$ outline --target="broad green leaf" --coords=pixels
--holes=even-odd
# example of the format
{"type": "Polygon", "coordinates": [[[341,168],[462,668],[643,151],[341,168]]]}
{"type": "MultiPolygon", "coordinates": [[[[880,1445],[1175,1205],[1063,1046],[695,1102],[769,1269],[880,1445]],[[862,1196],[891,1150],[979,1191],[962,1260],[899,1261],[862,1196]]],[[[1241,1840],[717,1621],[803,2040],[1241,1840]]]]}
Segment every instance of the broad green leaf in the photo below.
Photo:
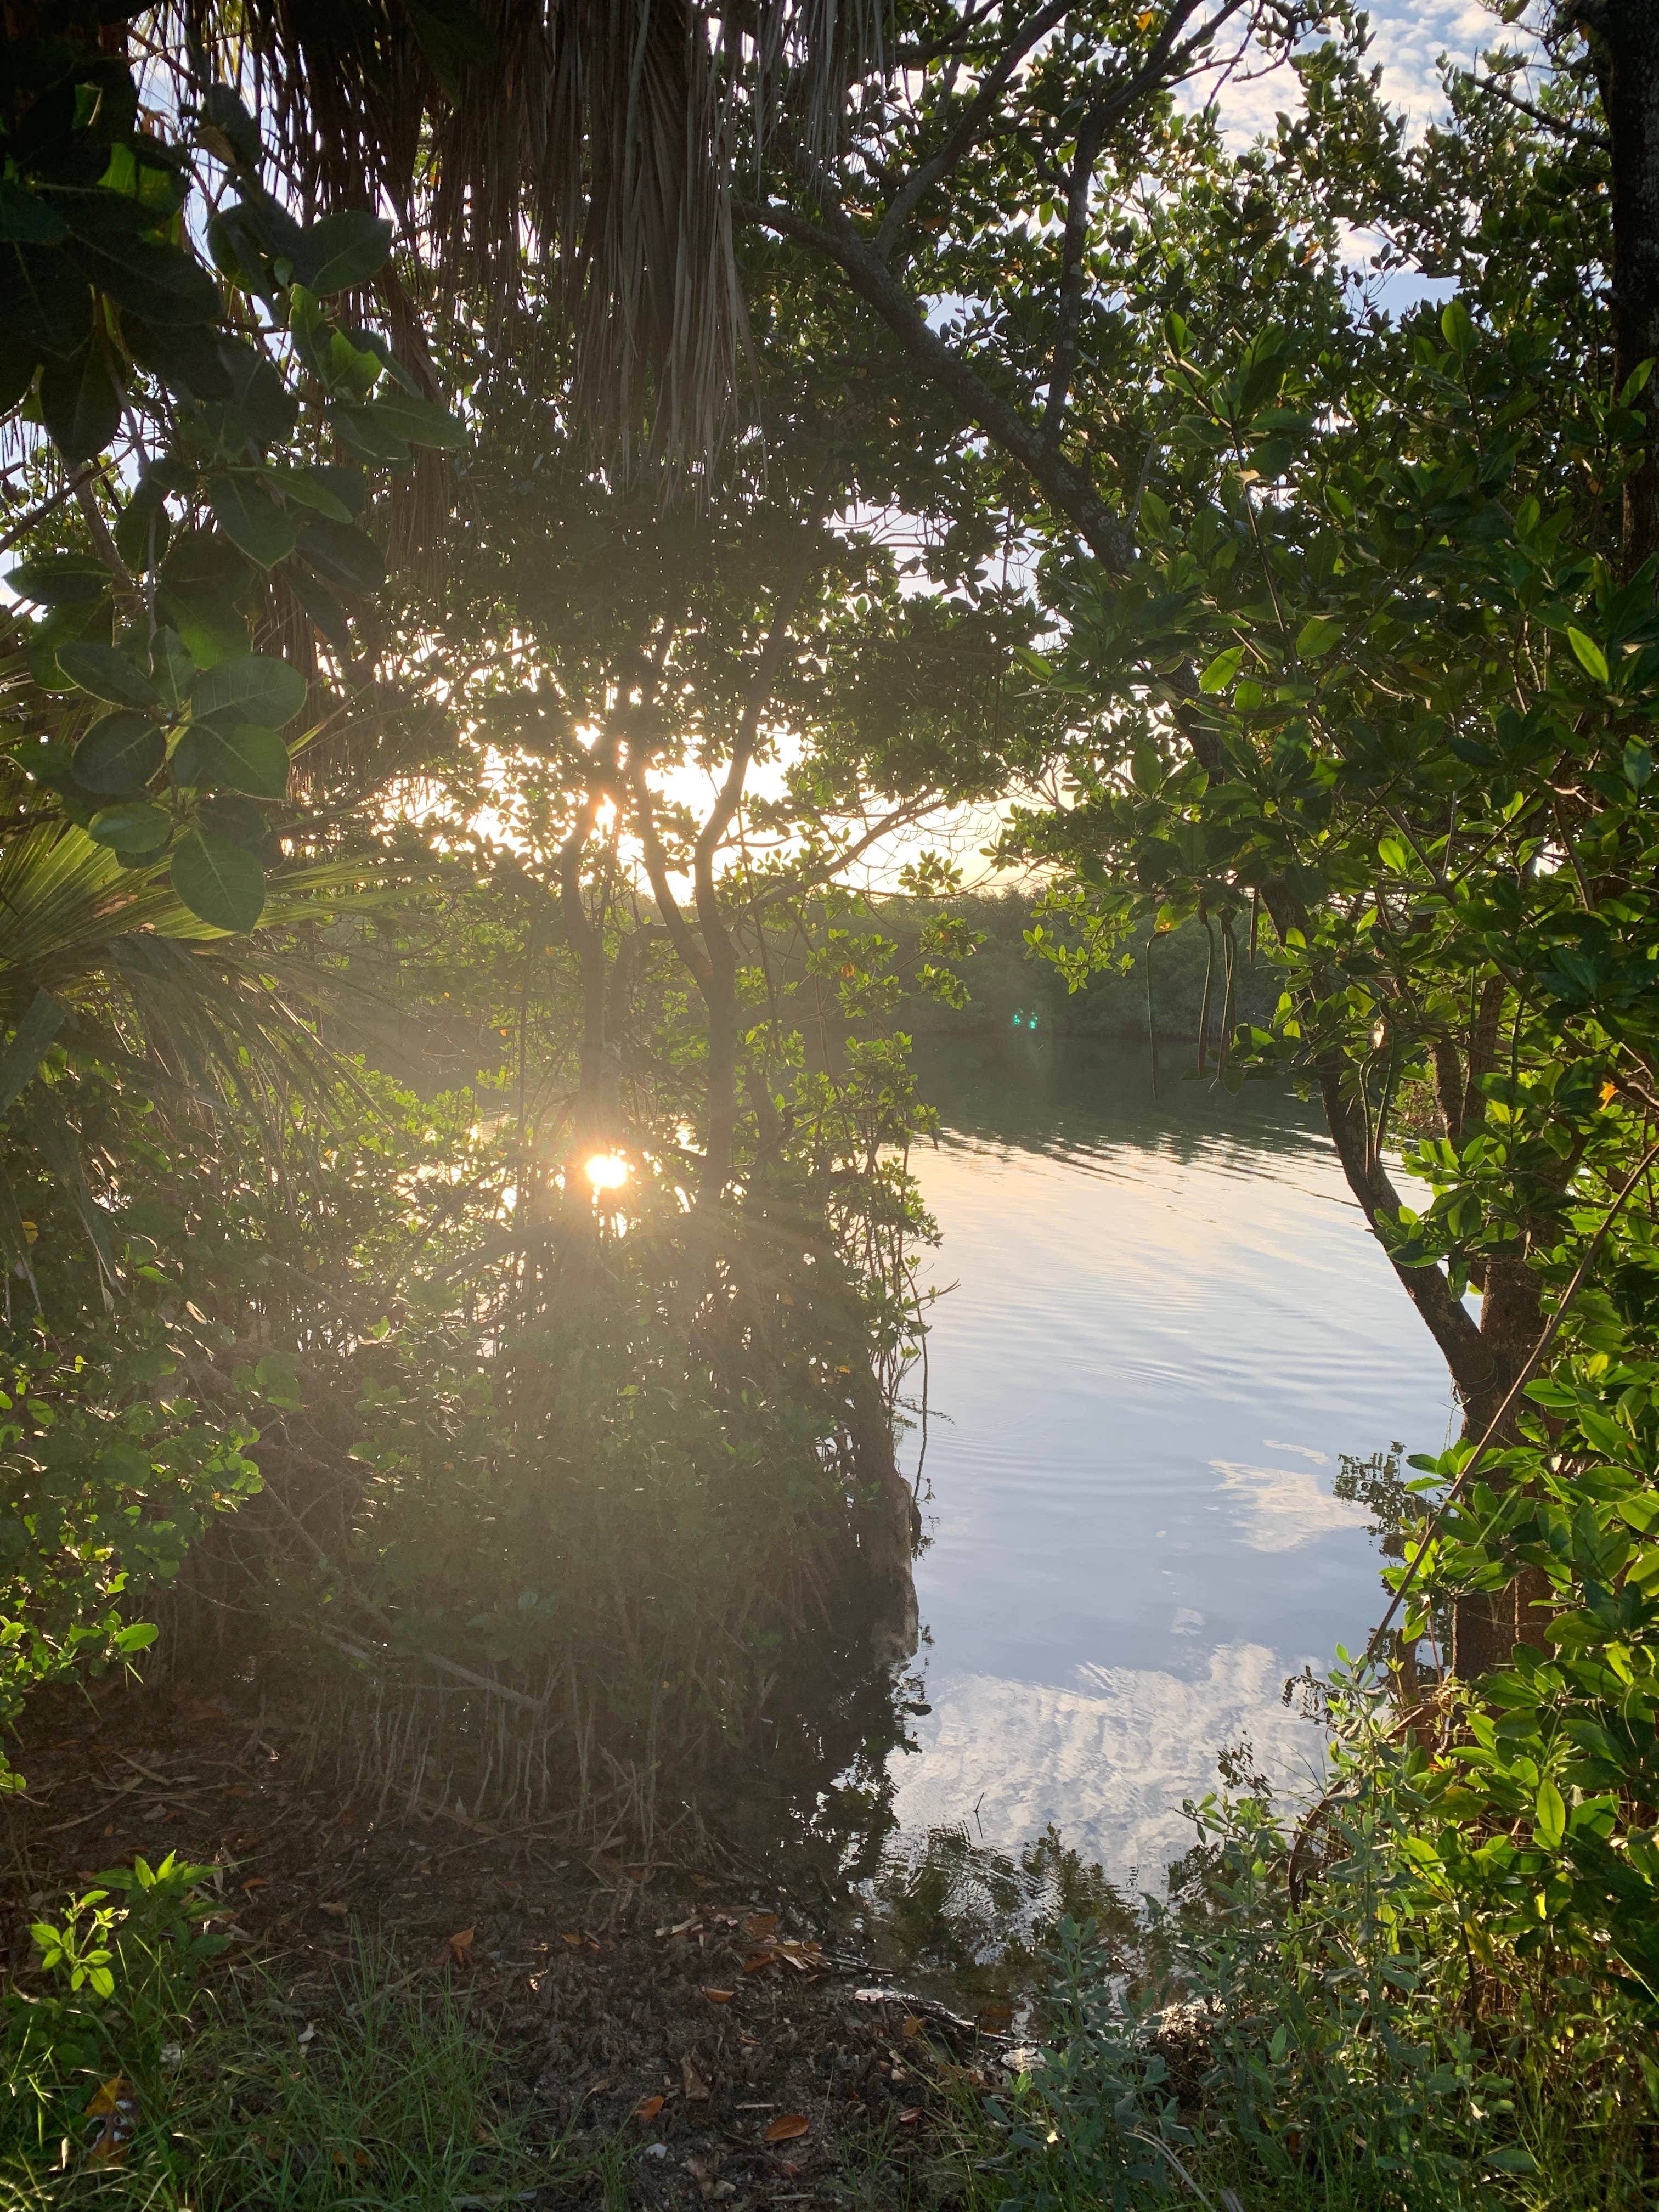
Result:
{"type": "Polygon", "coordinates": [[[1626,740],[1623,757],[1623,770],[1626,780],[1634,789],[1639,791],[1644,788],[1653,772],[1654,761],[1650,746],[1632,736],[1626,740]]]}
{"type": "Polygon", "coordinates": [[[151,643],[150,676],[166,708],[174,710],[185,705],[197,671],[176,632],[165,626],[157,631],[151,643]]]}
{"type": "Polygon", "coordinates": [[[1297,650],[1299,658],[1305,660],[1320,658],[1328,652],[1341,638],[1344,629],[1342,623],[1334,618],[1314,617],[1304,624],[1297,635],[1297,650]]]}
{"type": "Polygon", "coordinates": [[[52,246],[66,236],[68,227],[61,214],[42,197],[16,183],[0,180],[0,241],[52,246]]]}
{"type": "Polygon", "coordinates": [[[1565,1838],[1566,1821],[1565,1806],[1560,1791],[1556,1784],[1547,1777],[1540,1782],[1534,1802],[1534,1832],[1539,1844],[1547,1850],[1554,1851],[1559,1848],[1565,1838]]]}
{"type": "Polygon", "coordinates": [[[97,458],[112,441],[119,424],[121,392],[115,380],[107,355],[92,340],[66,361],[48,361],[40,375],[40,402],[42,419],[62,458],[70,463],[80,463],[97,458]]]}
{"type": "Polygon", "coordinates": [[[5,581],[22,599],[52,607],[92,605],[104,597],[110,588],[111,577],[99,562],[85,556],[54,554],[20,564],[7,574],[5,581]]]}
{"type": "Polygon", "coordinates": [[[58,665],[79,688],[101,701],[118,706],[154,710],[162,703],[154,684],[126,656],[106,645],[90,640],[71,640],[58,648],[58,665]]]}
{"type": "Polygon", "coordinates": [[[410,462],[410,448],[401,434],[379,416],[374,404],[336,406],[329,418],[339,439],[360,459],[374,465],[398,466],[410,462]]]}
{"type": "Polygon", "coordinates": [[[73,762],[75,781],[85,790],[101,796],[129,798],[141,793],[166,759],[166,741],[161,730],[144,714],[123,709],[103,718],[86,732],[75,748],[73,762]]]}
{"type": "Polygon", "coordinates": [[[182,838],[173,855],[170,872],[172,886],[184,904],[199,919],[228,933],[245,933],[255,928],[264,908],[265,894],[264,872],[258,861],[244,848],[193,828],[182,838]]]}
{"type": "Polygon", "coordinates": [[[379,550],[363,532],[353,526],[319,522],[303,525],[299,536],[299,551],[324,580],[355,592],[374,592],[386,583],[386,562],[379,550]]]}
{"type": "Polygon", "coordinates": [[[1383,866],[1395,874],[1407,874],[1412,870],[1412,855],[1407,843],[1397,836],[1390,835],[1380,839],[1377,849],[1378,859],[1383,866]]]}
{"type": "Polygon", "coordinates": [[[296,272],[309,289],[319,296],[364,284],[378,272],[390,257],[392,224],[362,210],[349,210],[326,216],[307,228],[293,258],[296,272]]]}
{"type": "Polygon", "coordinates": [[[1501,2172],[1523,2175],[1537,2173],[1540,2170],[1534,2159],[1522,2145],[1511,2144],[1486,2154],[1484,2161],[1486,2166],[1501,2172]]]}
{"type": "Polygon", "coordinates": [[[44,355],[61,360],[75,356],[89,340],[93,325],[93,296],[85,277],[58,247],[32,245],[0,245],[0,325],[17,334],[44,355]]]}
{"type": "Polygon", "coordinates": [[[1199,683],[1201,691],[1207,693],[1218,692],[1232,681],[1244,657],[1244,647],[1236,646],[1218,654],[1203,672],[1199,683]]]}
{"type": "Polygon", "coordinates": [[[395,392],[388,392],[371,402],[367,410],[398,436],[416,445],[453,449],[465,442],[465,428],[450,410],[437,403],[395,392]]]}
{"type": "Polygon", "coordinates": [[[175,750],[172,763],[175,777],[181,784],[209,789],[233,791],[257,798],[279,799],[286,794],[290,763],[287,746],[275,729],[241,723],[228,730],[198,723],[186,731],[175,750]]]}
{"type": "Polygon", "coordinates": [[[295,523],[252,477],[217,471],[208,478],[206,495],[213,514],[228,537],[246,555],[264,568],[270,568],[294,550],[297,536],[295,523]]]}
{"type": "Polygon", "coordinates": [[[304,705],[307,687],[303,677],[288,663],[267,655],[245,654],[219,661],[198,678],[191,694],[192,714],[198,719],[234,723],[252,722],[274,730],[293,719],[304,705]]]}
{"type": "Polygon", "coordinates": [[[26,1012],[0,1054],[0,1114],[3,1114],[34,1075],[66,1017],[68,1010],[45,990],[37,990],[26,1012]]]}
{"type": "Polygon", "coordinates": [[[1567,635],[1571,648],[1581,665],[1594,679],[1604,684],[1609,680],[1609,666],[1601,647],[1583,631],[1575,627],[1568,626],[1567,635]]]}
{"type": "Polygon", "coordinates": [[[137,799],[106,808],[93,817],[88,833],[95,840],[124,854],[149,854],[165,844],[172,826],[171,816],[161,807],[137,799]]]}
{"type": "Polygon", "coordinates": [[[1455,298],[1445,304],[1440,317],[1441,328],[1447,344],[1462,360],[1467,358],[1474,343],[1475,330],[1467,308],[1460,298],[1455,298]]]}
{"type": "Polygon", "coordinates": [[[293,468],[270,468],[264,472],[292,504],[299,505],[334,522],[350,525],[354,513],[319,470],[293,468]]]}

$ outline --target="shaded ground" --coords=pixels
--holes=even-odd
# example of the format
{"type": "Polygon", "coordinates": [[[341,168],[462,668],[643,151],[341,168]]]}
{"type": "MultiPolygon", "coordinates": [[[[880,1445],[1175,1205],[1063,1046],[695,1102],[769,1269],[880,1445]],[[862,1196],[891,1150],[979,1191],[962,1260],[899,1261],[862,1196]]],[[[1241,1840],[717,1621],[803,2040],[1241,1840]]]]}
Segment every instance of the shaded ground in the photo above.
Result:
{"type": "Polygon", "coordinates": [[[216,1866],[231,1947],[215,1971],[262,1982],[283,2011],[327,2022],[343,2011],[367,1943],[395,1986],[464,1989],[484,2032],[496,2030],[510,2075],[503,2093],[546,2145],[563,2141],[590,2178],[532,2191],[549,2203],[790,2205],[953,2202],[965,2177],[956,2121],[1006,2081],[1006,2004],[972,2021],[897,1992],[860,1952],[848,1917],[769,1880],[699,1824],[683,1831],[684,1853],[635,1865],[562,1846],[550,1826],[498,1834],[452,1810],[376,1814],[298,1775],[283,1740],[217,1704],[120,1701],[95,1716],[82,1704],[59,1705],[58,1733],[21,1748],[28,1796],[5,1808],[0,1968],[27,1987],[32,1978],[29,1920],[102,1868],[168,1853],[216,1866]],[[604,2151],[607,2179],[595,2179],[582,2154],[604,2151]]]}

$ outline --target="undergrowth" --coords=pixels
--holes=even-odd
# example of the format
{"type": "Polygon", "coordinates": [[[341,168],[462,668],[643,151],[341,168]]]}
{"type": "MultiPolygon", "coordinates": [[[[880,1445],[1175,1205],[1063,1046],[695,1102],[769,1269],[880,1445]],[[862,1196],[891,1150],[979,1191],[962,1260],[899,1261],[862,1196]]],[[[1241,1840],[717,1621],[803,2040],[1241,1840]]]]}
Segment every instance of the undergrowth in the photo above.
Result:
{"type": "Polygon", "coordinates": [[[36,1925],[46,1986],[5,1996],[4,2092],[0,2100],[0,2212],[93,2206],[160,2212],[313,2212],[313,2208],[398,2206],[399,2212],[447,2212],[470,2203],[507,2203],[553,2179],[579,2179],[583,2161],[536,2137],[527,2116],[510,2109],[501,2052],[477,2010],[452,1990],[411,1990],[380,1951],[362,1945],[335,1987],[296,2003],[267,1972],[226,1974],[204,1987],[198,1978],[222,1940],[200,1931],[214,1904],[198,1887],[208,1870],[168,1861],[153,1870],[139,1860],[122,1897],[106,1875],[57,1919],[36,1925]]]}

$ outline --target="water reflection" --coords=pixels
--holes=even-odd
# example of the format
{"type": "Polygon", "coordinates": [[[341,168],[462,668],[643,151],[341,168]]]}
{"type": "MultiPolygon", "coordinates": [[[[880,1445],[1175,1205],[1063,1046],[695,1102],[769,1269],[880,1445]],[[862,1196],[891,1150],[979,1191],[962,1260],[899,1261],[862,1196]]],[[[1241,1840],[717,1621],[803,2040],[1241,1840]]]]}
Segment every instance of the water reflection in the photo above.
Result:
{"type": "Polygon", "coordinates": [[[913,1162],[944,1236],[933,1279],[956,1287],[933,1310],[924,1476],[931,1542],[917,1568],[931,1710],[887,1765],[893,1810],[912,1836],[964,1822],[975,1840],[1014,1853],[1051,1823],[1115,1879],[1158,1885],[1164,1863],[1185,1847],[1179,1802],[1209,1787],[1223,1747],[1247,1735],[1263,1769],[1294,1784],[1318,1758],[1318,1732],[1280,1700],[1284,1679],[1363,1640],[1378,1607],[1375,1498],[1337,1479],[1344,1460],[1442,1445],[1452,1411],[1443,1367],[1351,1200],[1314,1107],[1260,1086],[1240,1094],[1166,1079],[1156,1104],[1142,1054],[1012,1040],[970,1066],[960,1057],[921,1071],[946,1133],[913,1162]]]}

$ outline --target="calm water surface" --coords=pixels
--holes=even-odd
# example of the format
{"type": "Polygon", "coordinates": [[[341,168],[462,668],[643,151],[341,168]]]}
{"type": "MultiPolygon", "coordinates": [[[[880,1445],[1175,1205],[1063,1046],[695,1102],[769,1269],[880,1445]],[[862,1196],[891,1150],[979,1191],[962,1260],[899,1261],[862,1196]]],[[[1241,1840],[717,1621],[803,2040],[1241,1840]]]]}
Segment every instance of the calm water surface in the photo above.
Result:
{"type": "Polygon", "coordinates": [[[1332,1494],[1342,1455],[1441,1448],[1454,1424],[1444,1369],[1355,1209],[1315,1108],[1256,1085],[1234,1098],[1166,1068],[1157,1105],[1144,1053],[1017,1042],[948,1073],[921,1070],[946,1132],[913,1162],[943,1235],[931,1279],[953,1287],[932,1312],[926,1430],[909,1437],[910,1466],[921,1460],[929,1544],[917,1566],[928,1712],[892,1765],[900,1820],[910,1835],[964,1822],[973,1840],[1013,1850],[1052,1821],[1115,1878],[1158,1887],[1164,1865],[1191,1840],[1179,1804],[1212,1784],[1218,1750],[1248,1738],[1261,1765],[1290,1785],[1308,1779],[1319,1756],[1319,1733],[1282,1702],[1285,1678],[1362,1644],[1380,1608],[1377,1556],[1364,1509],[1332,1494]]]}

